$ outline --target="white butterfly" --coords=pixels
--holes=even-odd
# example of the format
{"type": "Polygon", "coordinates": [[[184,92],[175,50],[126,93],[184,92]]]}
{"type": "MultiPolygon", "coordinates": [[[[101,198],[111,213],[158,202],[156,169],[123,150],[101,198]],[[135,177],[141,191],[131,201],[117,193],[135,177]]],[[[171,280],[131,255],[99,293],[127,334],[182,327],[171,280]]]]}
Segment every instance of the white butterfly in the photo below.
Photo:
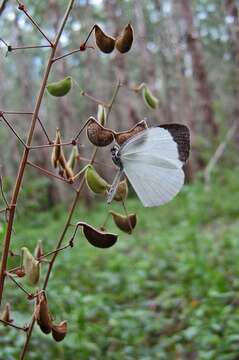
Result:
{"type": "Polygon", "coordinates": [[[129,139],[120,146],[115,146],[111,149],[112,155],[112,159],[119,169],[108,193],[107,202],[111,202],[114,197],[116,191],[121,177],[124,172],[144,206],[149,207],[161,205],[168,202],[177,195],[184,183],[184,172],[182,168],[189,155],[190,141],[189,129],[186,126],[178,124],[169,124],[156,127],[148,128],[129,139]]]}

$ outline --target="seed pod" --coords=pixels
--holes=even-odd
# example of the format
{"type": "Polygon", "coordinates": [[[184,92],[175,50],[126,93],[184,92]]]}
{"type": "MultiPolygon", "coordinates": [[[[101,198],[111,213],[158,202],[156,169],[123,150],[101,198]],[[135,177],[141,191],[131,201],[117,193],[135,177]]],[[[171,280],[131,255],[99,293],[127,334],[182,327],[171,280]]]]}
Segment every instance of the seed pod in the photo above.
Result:
{"type": "Polygon", "coordinates": [[[59,342],[63,340],[65,337],[67,333],[67,320],[63,321],[58,325],[53,325],[52,328],[52,335],[55,341],[59,342]]]}
{"type": "Polygon", "coordinates": [[[95,25],[95,35],[96,43],[98,47],[102,52],[106,53],[110,53],[114,50],[115,44],[115,38],[112,37],[104,33],[101,28],[97,25],[95,25]]]}
{"type": "Polygon", "coordinates": [[[40,293],[37,298],[36,304],[35,315],[36,320],[43,333],[48,334],[51,332],[53,324],[52,323],[52,318],[49,312],[49,310],[47,300],[45,293],[40,293]]]}
{"type": "Polygon", "coordinates": [[[65,158],[63,150],[62,149],[59,160],[59,164],[60,164],[63,170],[63,177],[67,178],[68,179],[72,179],[74,176],[74,174],[71,168],[69,167],[65,158]]]}
{"type": "Polygon", "coordinates": [[[105,107],[100,104],[98,106],[97,119],[100,125],[104,126],[105,124],[106,116],[107,116],[105,107]]]}
{"type": "Polygon", "coordinates": [[[40,276],[40,265],[39,261],[36,260],[30,252],[27,247],[23,247],[22,249],[23,255],[23,267],[29,284],[31,285],[35,285],[38,283],[40,276]]]}
{"type": "Polygon", "coordinates": [[[11,317],[11,308],[9,303],[6,303],[5,307],[4,307],[3,311],[0,316],[0,319],[6,322],[11,323],[13,322],[13,319],[11,317]]]}
{"type": "Polygon", "coordinates": [[[77,145],[74,145],[72,148],[72,150],[70,154],[69,158],[67,162],[68,167],[72,169],[73,171],[74,169],[76,164],[76,160],[79,160],[80,158],[80,157],[77,145]]]}
{"type": "Polygon", "coordinates": [[[115,45],[118,51],[122,53],[125,53],[129,51],[132,45],[134,36],[132,26],[129,24],[125,26],[121,33],[116,39],[115,45]]]}
{"type": "Polygon", "coordinates": [[[25,276],[25,271],[22,269],[17,269],[14,273],[20,278],[25,276]]]}
{"type": "Polygon", "coordinates": [[[51,95],[57,97],[62,97],[66,95],[70,90],[72,86],[72,78],[69,76],[57,82],[55,82],[48,84],[46,88],[51,95]]]}
{"type": "Polygon", "coordinates": [[[56,131],[56,137],[54,142],[55,146],[53,146],[52,154],[51,158],[52,164],[54,168],[57,168],[59,159],[61,155],[62,151],[61,145],[60,147],[59,144],[61,144],[61,140],[60,131],[58,128],[56,131]]]}
{"type": "Polygon", "coordinates": [[[110,211],[111,214],[115,223],[118,227],[120,229],[125,232],[129,234],[131,234],[136,225],[137,221],[136,213],[130,214],[128,216],[124,216],[120,214],[113,211],[110,211]]]}
{"type": "Polygon", "coordinates": [[[138,122],[134,127],[126,131],[120,132],[116,132],[114,133],[114,137],[116,141],[119,145],[121,145],[126,141],[133,136],[134,136],[138,133],[146,129],[147,128],[147,124],[146,124],[145,120],[141,120],[143,121],[138,122]]]}
{"type": "Polygon", "coordinates": [[[101,125],[99,124],[95,118],[91,117],[88,124],[87,129],[87,135],[92,144],[99,147],[103,147],[109,145],[113,140],[113,131],[109,129],[105,128],[101,125]]]}
{"type": "Polygon", "coordinates": [[[34,256],[37,260],[42,256],[44,255],[43,247],[42,242],[42,240],[38,240],[37,244],[34,251],[34,256]]]}
{"type": "Polygon", "coordinates": [[[117,190],[114,196],[113,200],[118,201],[126,200],[128,195],[128,187],[126,178],[120,182],[117,188],[117,190]]]}
{"type": "Polygon", "coordinates": [[[145,85],[143,88],[142,92],[143,98],[146,104],[149,108],[154,109],[158,106],[159,101],[158,100],[152,93],[149,88],[145,85]]]}
{"type": "Polygon", "coordinates": [[[83,232],[86,238],[89,242],[92,245],[99,248],[108,248],[112,246],[116,243],[118,236],[118,235],[111,233],[106,232],[96,229],[90,225],[82,222],[78,224],[83,227],[83,232]]]}
{"type": "Polygon", "coordinates": [[[90,190],[97,194],[104,193],[110,186],[96,171],[92,165],[89,165],[85,173],[85,176],[86,182],[90,190]]]}

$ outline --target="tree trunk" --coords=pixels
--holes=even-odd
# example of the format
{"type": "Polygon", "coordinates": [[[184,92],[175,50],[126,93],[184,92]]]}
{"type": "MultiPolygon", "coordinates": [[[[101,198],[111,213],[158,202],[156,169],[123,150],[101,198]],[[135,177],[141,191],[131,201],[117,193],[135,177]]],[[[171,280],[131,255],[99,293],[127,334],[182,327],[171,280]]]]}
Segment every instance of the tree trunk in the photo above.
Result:
{"type": "Polygon", "coordinates": [[[184,24],[187,47],[192,59],[193,76],[196,85],[196,89],[199,96],[200,104],[200,108],[202,117],[208,126],[211,130],[213,135],[216,135],[218,132],[218,126],[215,120],[213,110],[211,94],[208,81],[207,71],[204,63],[203,52],[200,41],[193,22],[193,15],[191,7],[191,0],[179,0],[178,3],[180,5],[181,13],[184,24]]]}

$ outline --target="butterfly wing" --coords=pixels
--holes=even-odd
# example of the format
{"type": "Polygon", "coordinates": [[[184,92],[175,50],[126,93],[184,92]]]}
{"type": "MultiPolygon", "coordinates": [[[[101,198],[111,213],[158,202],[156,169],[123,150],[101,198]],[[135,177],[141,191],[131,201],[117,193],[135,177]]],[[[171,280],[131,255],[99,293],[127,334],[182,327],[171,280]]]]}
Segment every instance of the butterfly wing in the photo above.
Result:
{"type": "Polygon", "coordinates": [[[184,173],[182,169],[183,163],[180,159],[179,149],[177,143],[167,129],[157,127],[147,129],[129,140],[121,147],[120,153],[124,171],[126,175],[144,206],[157,206],[168,202],[179,192],[183,185],[184,181],[184,173]]]}

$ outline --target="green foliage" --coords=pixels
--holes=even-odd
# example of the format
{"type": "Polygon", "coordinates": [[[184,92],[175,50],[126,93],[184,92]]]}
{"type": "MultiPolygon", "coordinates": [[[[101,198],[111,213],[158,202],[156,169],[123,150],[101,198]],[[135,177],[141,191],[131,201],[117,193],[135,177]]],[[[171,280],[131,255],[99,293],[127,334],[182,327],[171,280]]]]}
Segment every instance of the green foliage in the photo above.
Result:
{"type": "MultiPolygon", "coordinates": [[[[238,345],[239,335],[238,330],[239,314],[238,310],[239,274],[238,262],[239,252],[238,240],[239,236],[238,206],[239,198],[238,169],[222,170],[215,174],[210,190],[206,190],[200,182],[185,186],[184,190],[172,203],[156,209],[143,209],[138,200],[129,200],[129,210],[138,212],[139,222],[132,236],[121,234],[118,243],[111,249],[101,250],[91,247],[81,234],[77,237],[73,250],[66,250],[60,254],[53,272],[50,291],[48,297],[50,309],[57,323],[66,318],[69,322],[69,332],[65,340],[60,344],[55,344],[50,337],[42,334],[36,328],[31,348],[29,358],[42,360],[52,358],[65,359],[78,358],[82,360],[95,359],[125,360],[141,359],[145,360],[187,358],[194,355],[198,359],[235,359],[239,357],[238,345]]],[[[61,229],[65,217],[63,209],[58,208],[50,213],[42,213],[27,227],[23,222],[16,226],[16,234],[13,244],[18,248],[27,243],[32,252],[40,232],[45,251],[50,251],[61,229]]],[[[24,337],[15,331],[0,327],[0,337],[1,357],[5,359],[15,359],[24,337]]],[[[19,299],[19,292],[10,283],[6,291],[6,298],[12,298],[12,306],[17,323],[25,322],[29,310],[19,299]]],[[[103,205],[96,205],[94,210],[86,210],[79,206],[75,220],[84,219],[98,226],[104,221],[103,205]]],[[[116,231],[115,225],[111,223],[108,230],[116,231]]],[[[114,204],[112,209],[120,211],[119,204],[114,204]]]]}

